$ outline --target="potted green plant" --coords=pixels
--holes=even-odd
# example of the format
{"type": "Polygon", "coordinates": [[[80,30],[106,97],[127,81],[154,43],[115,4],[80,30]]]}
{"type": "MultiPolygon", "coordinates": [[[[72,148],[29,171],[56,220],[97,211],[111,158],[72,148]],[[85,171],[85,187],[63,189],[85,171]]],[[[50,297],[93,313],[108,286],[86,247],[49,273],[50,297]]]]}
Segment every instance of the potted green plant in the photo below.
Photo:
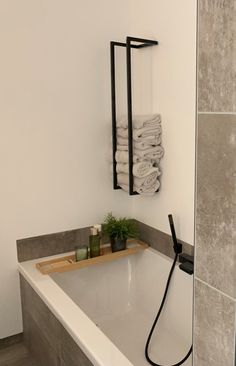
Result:
{"type": "Polygon", "coordinates": [[[136,223],[132,220],[128,218],[124,217],[116,218],[112,213],[108,213],[106,217],[105,218],[103,226],[103,231],[110,239],[112,252],[114,252],[126,249],[126,243],[128,238],[131,238],[136,237],[138,232],[136,223]]]}

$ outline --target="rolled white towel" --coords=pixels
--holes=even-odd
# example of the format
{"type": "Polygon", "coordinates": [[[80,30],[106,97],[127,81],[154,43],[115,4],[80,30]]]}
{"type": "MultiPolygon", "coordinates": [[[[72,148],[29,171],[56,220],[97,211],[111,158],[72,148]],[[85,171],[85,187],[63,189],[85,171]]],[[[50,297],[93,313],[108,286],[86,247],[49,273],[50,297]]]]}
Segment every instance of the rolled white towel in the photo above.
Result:
{"type": "MultiPolygon", "coordinates": [[[[160,123],[161,125],[161,115],[159,114],[150,114],[148,115],[134,115],[132,119],[133,128],[140,129],[138,128],[149,127],[154,127],[159,125],[160,123]]],[[[127,128],[128,126],[128,120],[127,116],[122,116],[117,122],[117,127],[127,128]]]]}
{"type": "MultiPolygon", "coordinates": [[[[134,177],[134,178],[133,182],[135,187],[138,188],[143,187],[143,188],[151,186],[155,183],[156,180],[159,172],[155,171],[146,176],[141,178],[134,177]]],[[[117,175],[117,180],[119,185],[123,184],[125,185],[129,185],[129,176],[128,174],[120,173],[118,174],[117,175]]]]}
{"type": "Polygon", "coordinates": [[[116,131],[117,137],[128,138],[128,128],[117,128],[116,131]]]}
{"type": "Polygon", "coordinates": [[[155,160],[159,160],[163,157],[164,153],[164,150],[162,146],[154,146],[156,147],[151,147],[144,150],[142,150],[134,149],[134,154],[141,159],[146,159],[146,160],[150,159],[155,160]]]}
{"type": "MultiPolygon", "coordinates": [[[[133,129],[133,139],[137,141],[139,141],[139,139],[146,138],[144,139],[149,138],[149,139],[153,138],[154,139],[160,135],[162,131],[161,125],[159,125],[154,128],[152,127],[148,127],[137,129],[133,129]]],[[[128,128],[117,128],[117,137],[128,139],[128,128]]]]}
{"type": "MultiPolygon", "coordinates": [[[[135,149],[144,150],[148,148],[154,147],[161,144],[162,141],[161,136],[161,135],[155,139],[155,143],[151,143],[150,144],[149,139],[137,142],[138,141],[133,141],[133,148],[135,149]]],[[[122,137],[117,137],[117,150],[128,150],[128,143],[128,139],[120,138],[122,137]],[[125,148],[126,146],[127,148],[125,148]]],[[[152,142],[154,142],[153,140],[152,142]]]]}
{"type": "MultiPolygon", "coordinates": [[[[115,155],[115,159],[117,163],[128,163],[129,161],[129,156],[128,151],[123,151],[117,150],[115,155]]],[[[145,160],[144,158],[140,158],[140,157],[134,154],[133,155],[133,163],[135,163],[145,160]]]]}
{"type": "MultiPolygon", "coordinates": [[[[134,149],[133,152],[133,163],[136,163],[146,161],[151,161],[152,163],[156,163],[158,164],[161,158],[162,158],[164,154],[164,150],[161,145],[147,149],[143,150],[134,149]]],[[[129,152],[124,150],[117,150],[115,156],[116,162],[119,163],[128,163],[129,161],[129,152]]]]}
{"type": "Polygon", "coordinates": [[[139,188],[137,188],[137,192],[140,194],[147,195],[151,195],[155,193],[159,188],[160,187],[160,183],[159,180],[156,180],[153,185],[152,185],[148,187],[143,187],[143,186],[139,188]]]}
{"type": "Polygon", "coordinates": [[[117,137],[117,144],[120,145],[128,146],[128,137],[126,138],[118,136],[117,137]]]}
{"type": "Polygon", "coordinates": [[[160,134],[158,138],[157,136],[155,143],[151,144],[150,143],[148,140],[138,141],[140,142],[134,141],[133,144],[134,149],[144,150],[150,147],[153,147],[161,144],[162,143],[162,139],[160,134]]]}
{"type": "Polygon", "coordinates": [[[133,131],[133,139],[138,141],[138,139],[143,138],[148,138],[159,135],[163,132],[162,131],[161,125],[154,128],[145,128],[135,129],[133,131]]]}
{"type": "Polygon", "coordinates": [[[128,151],[128,145],[117,145],[117,150],[122,151],[128,151]]]}
{"type": "MultiPolygon", "coordinates": [[[[133,176],[136,177],[140,178],[145,177],[153,172],[157,172],[157,176],[161,175],[161,172],[158,167],[153,167],[151,162],[147,162],[142,162],[134,164],[133,163],[133,168],[132,173],[133,171],[133,176]]],[[[123,173],[128,174],[129,172],[129,165],[127,164],[117,163],[116,166],[116,172],[119,173],[123,173]]]]}
{"type": "MultiPolygon", "coordinates": [[[[148,187],[136,187],[134,186],[133,190],[137,192],[142,195],[152,195],[158,190],[160,186],[160,183],[157,179],[152,186],[148,187]]],[[[127,185],[121,184],[120,186],[124,191],[129,192],[129,186],[127,185]]]]}
{"type": "Polygon", "coordinates": [[[134,138],[134,137],[133,135],[133,140],[136,142],[144,142],[150,144],[148,145],[152,145],[155,146],[159,144],[159,141],[161,137],[161,134],[156,134],[158,135],[152,135],[144,137],[140,137],[134,138]]]}

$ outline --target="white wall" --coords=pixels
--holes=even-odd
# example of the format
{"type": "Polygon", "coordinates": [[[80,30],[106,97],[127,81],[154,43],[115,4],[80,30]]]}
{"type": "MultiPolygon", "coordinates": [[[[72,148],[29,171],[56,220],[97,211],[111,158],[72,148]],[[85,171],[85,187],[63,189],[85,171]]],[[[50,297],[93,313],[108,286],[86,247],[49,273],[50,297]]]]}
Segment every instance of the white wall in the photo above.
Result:
{"type": "Polygon", "coordinates": [[[161,164],[163,172],[160,192],[153,197],[136,196],[133,200],[133,215],[138,219],[165,232],[170,233],[167,215],[173,213],[177,231],[178,237],[193,245],[194,221],[194,176],[195,154],[195,121],[196,57],[196,0],[182,0],[178,1],[166,0],[141,0],[137,1],[132,0],[133,15],[132,20],[132,35],[138,35],[159,40],[159,45],[142,51],[141,60],[136,66],[135,72],[136,85],[134,85],[136,94],[134,112],[138,111],[146,112],[150,111],[161,113],[163,118],[163,145],[165,149],[165,155],[161,164]]]}
{"type": "MultiPolygon", "coordinates": [[[[0,339],[21,331],[20,301],[16,265],[16,239],[75,228],[101,221],[105,213],[110,210],[118,214],[132,215],[149,224],[168,233],[167,216],[169,212],[174,213],[178,226],[178,234],[184,240],[192,243],[193,229],[194,134],[195,84],[195,0],[183,0],[174,2],[169,0],[129,0],[71,1],[53,0],[1,0],[0,5],[0,41],[1,47],[0,70],[0,203],[0,251],[1,255],[0,278],[0,339]],[[109,43],[111,39],[121,40],[128,34],[157,39],[161,44],[153,50],[141,51],[140,58],[135,58],[135,70],[148,69],[145,75],[140,73],[134,82],[137,111],[160,111],[163,116],[164,137],[163,142],[166,152],[163,162],[162,190],[156,197],[130,197],[122,191],[113,191],[107,158],[111,133],[110,118],[110,96],[109,43]]],[[[120,91],[121,106],[124,97],[120,91]]]]}
{"type": "Polygon", "coordinates": [[[1,46],[0,69],[0,188],[0,251],[1,255],[0,278],[0,338],[8,336],[21,331],[20,303],[17,273],[16,239],[85,226],[101,221],[105,213],[111,210],[120,214],[129,214],[131,208],[128,197],[124,192],[112,190],[110,172],[107,157],[111,133],[110,101],[109,40],[114,39],[122,39],[127,32],[127,25],[123,15],[125,1],[105,0],[96,1],[28,0],[3,0],[0,4],[0,42],[1,46]]]}

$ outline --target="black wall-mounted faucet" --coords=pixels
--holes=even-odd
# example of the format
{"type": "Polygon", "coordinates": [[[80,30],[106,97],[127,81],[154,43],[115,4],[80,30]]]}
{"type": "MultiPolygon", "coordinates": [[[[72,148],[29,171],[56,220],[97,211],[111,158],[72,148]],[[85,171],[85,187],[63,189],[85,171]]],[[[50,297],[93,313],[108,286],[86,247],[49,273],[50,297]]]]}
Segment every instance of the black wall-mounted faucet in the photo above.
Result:
{"type": "Polygon", "coordinates": [[[173,218],[171,214],[169,214],[168,217],[171,231],[172,235],[172,238],[174,246],[173,246],[175,254],[179,254],[182,253],[182,244],[180,243],[178,243],[176,236],[174,224],[173,218]]]}
{"type": "Polygon", "coordinates": [[[179,266],[180,269],[187,273],[191,275],[194,273],[194,256],[186,253],[183,253],[179,255],[179,261],[181,264],[179,266]]]}
{"type": "Polygon", "coordinates": [[[187,273],[191,275],[194,273],[194,257],[182,252],[182,244],[177,241],[174,224],[173,218],[171,214],[169,214],[168,217],[171,231],[172,235],[173,244],[174,244],[173,248],[177,258],[178,254],[179,256],[179,260],[181,264],[179,266],[180,269],[187,273]]]}

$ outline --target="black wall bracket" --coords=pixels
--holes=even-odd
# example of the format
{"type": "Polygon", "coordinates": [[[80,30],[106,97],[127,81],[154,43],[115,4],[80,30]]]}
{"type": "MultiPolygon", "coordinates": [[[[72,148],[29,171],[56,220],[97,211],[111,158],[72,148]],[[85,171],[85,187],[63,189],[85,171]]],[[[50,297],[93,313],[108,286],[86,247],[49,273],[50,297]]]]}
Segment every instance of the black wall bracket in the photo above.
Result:
{"type": "Polygon", "coordinates": [[[187,273],[191,275],[194,273],[194,256],[186,254],[187,253],[181,253],[179,256],[179,261],[181,264],[179,266],[180,269],[187,273]]]}
{"type": "Polygon", "coordinates": [[[113,41],[110,42],[110,50],[111,72],[111,94],[112,116],[112,134],[113,156],[113,187],[115,190],[120,188],[117,181],[116,164],[115,154],[117,149],[116,130],[116,89],[115,66],[115,47],[126,47],[126,55],[127,77],[127,105],[128,127],[128,137],[129,177],[129,194],[134,195],[139,194],[133,190],[133,180],[134,182],[133,173],[133,140],[132,117],[132,77],[131,73],[132,69],[131,60],[131,48],[139,49],[152,46],[158,45],[158,41],[139,38],[133,37],[126,37],[126,43],[113,41]]]}

